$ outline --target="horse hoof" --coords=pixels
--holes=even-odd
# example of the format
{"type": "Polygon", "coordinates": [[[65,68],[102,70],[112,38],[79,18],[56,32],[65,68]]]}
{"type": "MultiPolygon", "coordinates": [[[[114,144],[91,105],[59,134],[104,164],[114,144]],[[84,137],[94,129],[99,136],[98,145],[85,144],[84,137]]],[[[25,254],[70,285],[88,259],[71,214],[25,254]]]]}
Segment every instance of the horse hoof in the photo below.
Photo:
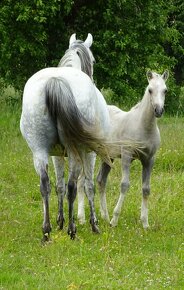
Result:
{"type": "Polygon", "coordinates": [[[46,232],[43,236],[43,237],[41,241],[42,245],[44,245],[50,241],[50,235],[47,233],[46,232]]]}
{"type": "Polygon", "coordinates": [[[70,235],[70,237],[73,241],[75,239],[76,233],[76,228],[75,224],[73,224],[69,226],[68,231],[68,235],[70,235]]]}
{"type": "Polygon", "coordinates": [[[64,226],[64,221],[65,223],[64,217],[63,219],[59,218],[57,219],[57,223],[59,230],[62,230],[64,226]]]}
{"type": "Polygon", "coordinates": [[[93,225],[92,226],[92,231],[97,234],[100,234],[100,231],[97,225],[95,224],[93,225]]]}

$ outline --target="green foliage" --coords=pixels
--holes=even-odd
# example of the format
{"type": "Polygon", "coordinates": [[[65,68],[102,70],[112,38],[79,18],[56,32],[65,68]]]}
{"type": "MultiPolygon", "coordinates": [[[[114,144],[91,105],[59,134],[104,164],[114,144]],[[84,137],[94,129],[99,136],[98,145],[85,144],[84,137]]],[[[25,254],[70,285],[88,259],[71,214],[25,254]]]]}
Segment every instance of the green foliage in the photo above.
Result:
{"type": "Polygon", "coordinates": [[[76,32],[79,38],[84,39],[90,31],[94,37],[93,51],[96,61],[94,72],[94,77],[98,87],[113,91],[112,102],[129,108],[141,99],[146,85],[145,73],[148,68],[161,73],[167,68],[170,72],[169,87],[170,91],[167,106],[167,113],[182,113],[179,97],[184,74],[182,65],[184,56],[183,9],[183,1],[179,0],[159,1],[136,0],[132,1],[123,0],[119,1],[108,0],[92,1],[51,0],[19,1],[10,1],[2,0],[0,4],[0,70],[1,76],[11,85],[22,90],[27,79],[34,73],[40,69],[49,66],[57,65],[68,46],[68,41],[71,33],[76,32]]]}

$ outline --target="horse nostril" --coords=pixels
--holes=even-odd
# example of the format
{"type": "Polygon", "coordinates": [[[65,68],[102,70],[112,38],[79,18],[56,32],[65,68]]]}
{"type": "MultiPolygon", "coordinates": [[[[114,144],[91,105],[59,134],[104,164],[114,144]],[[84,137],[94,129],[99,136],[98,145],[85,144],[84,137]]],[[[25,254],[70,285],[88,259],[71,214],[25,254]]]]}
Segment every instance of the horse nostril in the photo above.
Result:
{"type": "Polygon", "coordinates": [[[164,111],[164,108],[160,108],[156,107],[155,110],[155,115],[157,118],[161,117],[164,111]]]}

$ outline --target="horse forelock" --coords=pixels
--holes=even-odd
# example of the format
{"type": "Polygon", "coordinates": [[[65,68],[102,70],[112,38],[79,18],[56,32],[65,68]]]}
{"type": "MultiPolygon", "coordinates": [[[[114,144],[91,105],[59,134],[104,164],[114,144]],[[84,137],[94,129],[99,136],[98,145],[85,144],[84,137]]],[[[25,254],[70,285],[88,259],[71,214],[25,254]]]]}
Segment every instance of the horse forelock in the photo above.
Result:
{"type": "Polygon", "coordinates": [[[93,62],[94,58],[92,52],[90,51],[89,53],[89,48],[88,48],[80,41],[76,41],[72,47],[70,48],[75,50],[79,57],[81,62],[81,68],[83,72],[85,72],[92,80],[93,74],[93,62]]]}
{"type": "Polygon", "coordinates": [[[93,77],[93,64],[94,58],[92,53],[90,49],[89,51],[89,47],[88,49],[81,40],[76,40],[67,51],[68,52],[70,52],[75,51],[79,58],[81,63],[81,70],[87,74],[92,80],[93,77]]]}

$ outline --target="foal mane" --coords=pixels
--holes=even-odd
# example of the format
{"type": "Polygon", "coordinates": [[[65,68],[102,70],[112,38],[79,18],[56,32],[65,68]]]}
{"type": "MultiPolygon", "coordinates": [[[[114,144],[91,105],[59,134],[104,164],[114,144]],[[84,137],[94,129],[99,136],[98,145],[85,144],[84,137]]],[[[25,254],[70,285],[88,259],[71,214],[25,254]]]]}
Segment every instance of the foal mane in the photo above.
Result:
{"type": "Polygon", "coordinates": [[[77,54],[80,60],[81,64],[81,70],[85,73],[92,79],[93,77],[93,60],[94,58],[92,52],[91,53],[91,57],[88,50],[88,49],[83,43],[81,40],[76,40],[68,50],[66,50],[65,54],[60,61],[58,65],[59,66],[73,67],[72,66],[72,56],[74,52],[77,54]]]}

